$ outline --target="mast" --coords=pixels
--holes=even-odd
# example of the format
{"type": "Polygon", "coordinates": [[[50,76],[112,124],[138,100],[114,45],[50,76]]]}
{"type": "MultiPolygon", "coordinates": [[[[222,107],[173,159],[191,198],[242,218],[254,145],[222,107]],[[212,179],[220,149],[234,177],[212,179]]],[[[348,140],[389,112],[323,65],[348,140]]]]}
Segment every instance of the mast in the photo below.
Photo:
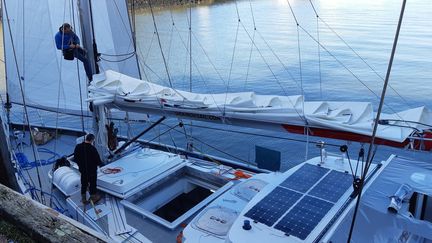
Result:
{"type": "MultiPolygon", "coordinates": [[[[85,47],[87,51],[87,56],[92,70],[92,74],[99,74],[99,68],[97,62],[97,47],[95,39],[93,24],[92,9],[91,0],[78,0],[78,4],[79,12],[82,34],[82,41],[83,47],[85,47]]],[[[93,130],[96,137],[96,141],[95,145],[100,155],[102,160],[105,160],[107,152],[107,135],[104,129],[99,129],[99,127],[104,127],[105,121],[105,116],[104,111],[101,107],[95,106],[90,102],[90,110],[92,111],[93,123],[93,130]]]]}

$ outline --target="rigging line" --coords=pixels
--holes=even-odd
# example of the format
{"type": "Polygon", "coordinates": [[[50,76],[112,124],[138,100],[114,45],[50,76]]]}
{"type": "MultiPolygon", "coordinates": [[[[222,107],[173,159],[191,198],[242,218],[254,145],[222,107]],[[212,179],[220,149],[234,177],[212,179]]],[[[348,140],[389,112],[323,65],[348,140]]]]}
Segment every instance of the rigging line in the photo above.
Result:
{"type": "MultiPolygon", "coordinates": [[[[254,31],[252,39],[251,39],[252,41],[251,45],[254,46],[255,44],[255,39],[254,41],[255,33],[256,31],[261,38],[272,53],[283,67],[286,72],[287,72],[291,79],[295,82],[296,86],[300,88],[299,84],[298,83],[292,74],[288,69],[288,67],[284,64],[280,58],[273,49],[267,41],[261,34],[257,29],[255,22],[251,1],[249,1],[250,5],[251,13],[253,20],[254,27],[254,31]]],[[[250,64],[250,61],[251,57],[250,57],[249,62],[250,64]]],[[[251,53],[252,51],[252,46],[251,48],[251,53]]],[[[256,47],[257,49],[259,48],[257,47],[256,47]]],[[[248,68],[249,70],[249,65],[248,68]]]]}
{"type": "MultiPolygon", "coordinates": [[[[234,155],[228,153],[209,144],[204,142],[200,139],[196,138],[198,137],[193,137],[193,139],[211,148],[212,149],[235,159],[239,161],[245,162],[247,164],[250,162],[241,158],[234,155]]],[[[179,133],[183,133],[175,128],[171,129],[179,133]]],[[[165,124],[166,126],[170,127],[172,126],[168,126],[170,125],[165,124]]],[[[196,146],[193,147],[196,148],[196,146]]]]}
{"type": "Polygon", "coordinates": [[[170,32],[169,42],[168,49],[168,53],[167,62],[169,66],[171,54],[172,43],[173,41],[173,31],[174,27],[172,26],[171,25],[170,32]]]}
{"type": "MultiPolygon", "coordinates": [[[[76,62],[77,71],[78,81],[79,87],[78,85],[79,91],[80,106],[81,116],[81,122],[82,130],[83,134],[85,132],[84,115],[83,101],[82,88],[81,76],[80,73],[78,59],[76,62]]],[[[75,12],[73,3],[69,3],[71,4],[72,15],[72,18],[74,26],[76,26],[75,19],[75,12]]],[[[57,133],[57,128],[56,131],[57,133]]]]}
{"type": "Polygon", "coordinates": [[[360,180],[359,191],[351,224],[348,238],[347,242],[350,243],[356,220],[356,217],[358,210],[362,194],[364,182],[369,169],[372,162],[373,154],[372,156],[372,151],[375,146],[374,156],[376,151],[375,140],[378,124],[383,106],[391,71],[393,62],[398,40],[399,35],[404,13],[406,2],[406,0],[403,0],[400,14],[396,31],[393,44],[389,62],[383,87],[381,95],[380,101],[375,120],[372,135],[371,141],[369,146],[365,168],[363,172],[362,177],[360,180]]]}
{"type": "Polygon", "coordinates": [[[236,8],[237,16],[238,19],[236,32],[234,45],[232,54],[231,61],[228,78],[226,87],[225,98],[223,109],[223,116],[225,116],[226,107],[226,103],[228,95],[231,78],[233,65],[234,61],[236,48],[237,44],[238,38],[239,29],[241,20],[239,15],[237,1],[235,0],[235,4],[236,8]]]}
{"type": "Polygon", "coordinates": [[[98,53],[104,56],[116,57],[125,56],[134,55],[137,53],[133,52],[128,52],[130,53],[120,54],[112,54],[102,53],[98,53]]]}
{"type": "Polygon", "coordinates": [[[289,1],[290,0],[287,0],[287,2],[293,17],[295,21],[297,26],[299,25],[299,22],[298,22],[295,14],[289,1]]]}
{"type": "MultiPolygon", "coordinates": [[[[155,33],[154,31],[151,39],[149,47],[147,52],[144,56],[140,46],[138,44],[138,51],[140,55],[137,55],[138,62],[144,67],[148,68],[152,74],[153,73],[162,83],[163,81],[163,80],[148,64],[144,61],[147,60],[150,53],[151,48],[153,44],[155,33]]],[[[151,80],[147,74],[147,73],[143,67],[143,69],[144,75],[146,79],[146,80],[150,81],[151,80]]]]}
{"type": "MultiPolygon", "coordinates": [[[[191,32],[193,36],[206,56],[210,63],[221,79],[223,82],[224,80],[214,65],[211,61],[208,55],[203,47],[199,41],[194,33],[195,32],[191,32]]],[[[188,50],[187,46],[179,31],[174,23],[174,21],[173,24],[173,25],[176,31],[177,32],[182,44],[185,48],[187,50],[188,50]]],[[[196,63],[192,59],[192,62],[194,66],[197,70],[202,80],[207,87],[208,87],[207,83],[203,77],[201,72],[200,72],[198,67],[196,63]]],[[[222,113],[222,112],[221,108],[217,105],[218,110],[222,113]]],[[[214,97],[211,95],[212,98],[216,105],[216,103],[214,97]]],[[[150,52],[151,44],[148,52],[147,55],[148,56],[150,52]]],[[[148,66],[144,63],[146,67],[147,67],[153,72],[148,66]]],[[[154,33],[153,37],[156,33],[154,31],[154,33]]],[[[155,72],[154,74],[157,76],[157,75],[155,72]]],[[[173,18],[172,17],[172,22],[173,20],[173,18]]],[[[162,80],[161,77],[160,80],[162,80]]],[[[153,38],[152,39],[153,42],[153,38]]]]}
{"type": "MultiPolygon", "coordinates": [[[[58,83],[57,92],[57,100],[55,118],[55,137],[57,137],[58,133],[58,129],[57,129],[59,121],[60,99],[62,88],[61,89],[62,85],[62,61],[61,59],[60,70],[60,79],[58,83]]],[[[66,7],[69,3],[69,9],[71,9],[71,1],[65,1],[67,0],[64,1],[63,18],[63,23],[65,23],[66,15],[66,7]]],[[[62,32],[62,50],[65,43],[64,42],[64,32],[62,32]]],[[[57,145],[57,139],[55,139],[54,144],[54,151],[56,151],[57,145]]],[[[73,16],[73,11],[72,14],[73,16]]]]}
{"type": "Polygon", "coordinates": [[[156,34],[158,41],[159,47],[162,57],[164,64],[168,79],[170,87],[172,88],[173,86],[171,80],[171,79],[168,68],[163,51],[161,43],[160,38],[157,27],[154,15],[153,8],[151,4],[152,0],[149,0],[148,2],[151,12],[154,26],[156,34]]]}
{"type": "Polygon", "coordinates": [[[246,89],[246,87],[249,75],[251,61],[253,50],[253,43],[255,40],[256,28],[256,24],[253,11],[251,0],[249,0],[249,4],[252,18],[253,22],[253,26],[254,30],[252,38],[251,45],[248,62],[246,77],[245,82],[243,89],[246,89]]]}
{"type": "MultiPolygon", "coordinates": [[[[199,125],[193,125],[194,127],[218,131],[234,133],[245,135],[247,135],[261,137],[284,140],[296,142],[304,143],[308,142],[306,140],[296,139],[283,137],[270,135],[263,134],[259,134],[241,131],[232,130],[216,128],[199,125]]],[[[326,143],[326,146],[329,146],[340,147],[340,145],[326,143]]],[[[312,143],[317,143],[320,141],[316,141],[312,143]]]]}
{"type": "Polygon", "coordinates": [[[190,73],[189,78],[189,82],[190,92],[192,92],[192,24],[191,7],[191,3],[189,3],[189,69],[190,73]]]}
{"type": "MultiPolygon", "coordinates": [[[[301,84],[300,86],[298,82],[296,79],[295,79],[293,74],[289,71],[288,67],[287,67],[276,53],[274,50],[267,41],[257,29],[255,29],[258,34],[260,37],[264,42],[269,49],[283,67],[284,69],[292,80],[295,82],[296,86],[302,90],[301,84]]],[[[257,49],[259,48],[257,47],[256,47],[257,49]]]]}
{"type": "MultiPolygon", "coordinates": [[[[120,15],[121,22],[128,36],[130,41],[128,47],[128,49],[133,48],[133,53],[136,54],[136,47],[133,34],[132,32],[132,28],[130,24],[129,14],[128,11],[127,0],[125,0],[126,10],[126,16],[128,23],[128,24],[131,29],[131,31],[129,31],[129,29],[123,18],[124,17],[121,13],[116,1],[112,1],[114,4],[116,8],[118,15],[119,17],[120,15]]],[[[119,62],[125,61],[130,58],[120,60],[119,62]]],[[[125,63],[122,65],[124,66],[127,64],[125,63]]],[[[130,57],[131,59],[133,56],[133,55],[130,57]]],[[[140,73],[139,76],[141,76],[140,73]]],[[[139,74],[139,71],[138,72],[139,74]]]]}
{"type": "Polygon", "coordinates": [[[192,34],[194,38],[203,52],[209,62],[219,77],[222,81],[224,86],[226,86],[225,81],[221,74],[218,70],[214,64],[211,60],[208,54],[205,49],[200,42],[194,32],[192,32],[192,34]]]}
{"type": "Polygon", "coordinates": [[[100,57],[100,59],[106,61],[106,62],[117,63],[122,62],[131,58],[135,56],[135,53],[134,53],[129,56],[119,60],[109,60],[105,58],[100,57]]]}
{"type": "MultiPolygon", "coordinates": [[[[257,46],[255,42],[252,42],[269,70],[272,74],[277,83],[285,95],[286,96],[288,96],[288,94],[284,87],[283,88],[282,84],[273,71],[260,50],[257,46]]],[[[292,106],[299,117],[301,119],[307,123],[307,120],[305,116],[302,116],[296,108],[295,104],[292,102],[290,98],[288,98],[288,100],[292,106]]],[[[239,23],[241,23],[244,30],[250,39],[251,39],[251,37],[249,33],[245,27],[242,22],[239,23]]],[[[257,29],[257,33],[259,33],[258,31],[257,29]]]]}
{"type": "MultiPolygon", "coordinates": [[[[172,143],[173,143],[175,149],[178,150],[178,147],[174,140],[173,135],[172,137],[171,131],[180,125],[177,124],[173,127],[170,126],[165,124],[166,123],[160,123],[163,125],[167,126],[169,129],[162,133],[158,133],[160,134],[154,138],[148,141],[151,142],[157,138],[159,138],[159,143],[161,143],[160,138],[167,133],[168,133],[172,143]]],[[[188,137],[185,129],[184,134],[187,142],[188,137]]],[[[167,148],[169,147],[166,148],[169,150],[171,150],[167,148]]],[[[184,130],[184,125],[183,128],[184,130]]]]}
{"type": "MultiPolygon", "coordinates": [[[[369,87],[368,87],[366,83],[361,80],[357,75],[355,75],[353,71],[352,71],[341,61],[332,53],[322,44],[317,41],[309,32],[300,25],[299,26],[311,39],[317,43],[319,43],[320,46],[344,68],[359,82],[367,89],[373,94],[374,94],[377,99],[380,99],[380,96],[376,93],[369,87]]],[[[403,118],[390,106],[385,103],[384,102],[384,106],[385,106],[389,109],[397,116],[403,121],[403,118]]]]}
{"type": "MultiPolygon", "coordinates": [[[[225,82],[221,75],[213,63],[210,59],[208,55],[196,36],[194,32],[192,32],[192,36],[193,36],[207,58],[207,59],[222,81],[225,86],[225,82]]],[[[209,86],[203,76],[197,64],[193,59],[192,62],[200,77],[206,87],[209,88],[209,86]]],[[[209,94],[213,100],[214,103],[221,114],[223,113],[222,108],[217,105],[216,100],[213,95],[214,94],[209,94]]],[[[180,38],[181,42],[186,49],[187,51],[187,45],[179,33],[179,38],[180,38]]],[[[180,33],[177,31],[179,30],[175,27],[177,32],[180,33]]]]}
{"type": "MultiPolygon", "coordinates": [[[[123,16],[120,11],[116,1],[112,1],[114,4],[117,12],[120,17],[121,22],[128,36],[130,41],[132,41],[129,43],[129,47],[131,46],[131,42],[133,45],[133,38],[131,34],[128,30],[128,28],[126,24],[124,18],[123,20],[123,16]]],[[[127,0],[125,0],[126,2],[126,7],[127,5],[127,0]]],[[[129,17],[127,16],[126,16],[127,18],[129,17]]]]}
{"type": "MultiPolygon", "coordinates": [[[[192,74],[193,76],[192,69],[192,15],[191,10],[192,8],[191,4],[192,4],[190,1],[189,6],[189,89],[190,87],[189,91],[192,92],[192,74]]],[[[191,144],[194,142],[192,141],[188,141],[191,139],[193,132],[192,127],[191,127],[190,131],[190,135],[192,135],[188,138],[187,136],[186,129],[183,125],[183,127],[186,139],[188,140],[187,144],[191,144]]],[[[192,121],[192,119],[190,122],[192,126],[192,121]]]]}
{"type": "Polygon", "coordinates": [[[256,30],[254,27],[253,37],[252,35],[252,40],[250,48],[248,63],[246,75],[245,81],[243,89],[245,90],[246,88],[249,76],[250,67],[253,50],[253,46],[254,47],[252,42],[254,42],[255,34],[256,34],[256,30]]]}
{"type": "Polygon", "coordinates": [[[313,40],[317,43],[331,56],[342,66],[355,78],[366,88],[379,99],[379,96],[370,88],[356,75],[345,65],[332,53],[324,46],[320,43],[305,29],[300,25],[299,24],[300,29],[301,29],[313,40]]]}
{"type": "MultiPolygon", "coordinates": [[[[298,50],[299,68],[300,79],[301,89],[302,96],[304,97],[303,81],[302,74],[302,67],[301,56],[300,39],[299,28],[299,24],[293,10],[289,0],[287,0],[288,5],[295,21],[296,22],[297,36],[298,50]]],[[[304,115],[304,98],[302,101],[302,107],[303,117],[304,115]]],[[[307,123],[307,120],[306,121],[307,123]]]]}
{"type": "MultiPolygon", "coordinates": [[[[320,93],[321,99],[323,98],[322,93],[322,79],[321,64],[320,47],[318,43],[317,45],[318,51],[318,55],[319,73],[320,89],[320,93]]],[[[320,42],[319,27],[319,16],[311,0],[309,0],[309,1],[316,16],[317,34],[317,41],[320,42]]]]}
{"type": "MultiPolygon", "coordinates": [[[[432,124],[428,124],[414,121],[406,120],[389,119],[380,119],[379,123],[380,122],[390,122],[394,121],[392,122],[397,122],[412,123],[432,128],[432,124]]],[[[384,124],[387,125],[389,124],[384,124]]]]}
{"type": "MultiPolygon", "coordinates": [[[[60,95],[62,90],[63,92],[63,96],[66,97],[64,91],[62,75],[63,59],[60,59],[60,64],[58,64],[58,59],[56,58],[57,63],[59,67],[59,81],[57,97],[57,106],[55,111],[51,111],[56,113],[55,116],[56,116],[55,125],[55,137],[59,136],[58,135],[58,131],[59,117],[61,113],[60,110],[60,95]]],[[[69,9],[71,9],[71,11],[70,15],[72,16],[73,20],[73,24],[75,24],[75,15],[74,13],[72,1],[69,1],[69,9]]],[[[82,126],[84,126],[82,104],[82,96],[80,93],[81,112],[82,126]]],[[[63,15],[63,23],[65,23],[66,15],[66,8],[64,8],[63,15]]],[[[56,151],[57,145],[58,140],[54,140],[54,151],[56,151]]],[[[77,61],[78,78],[80,79],[78,62],[77,61]]],[[[62,40],[62,47],[64,44],[64,35],[63,33],[62,40]]],[[[67,6],[67,0],[64,1],[64,6],[67,6]]],[[[44,109],[37,109],[38,112],[44,109]]],[[[80,92],[81,94],[81,90],[80,88],[80,92]]]]}
{"type": "MultiPolygon", "coordinates": [[[[20,93],[22,97],[24,109],[24,113],[26,125],[28,127],[32,144],[32,150],[35,160],[38,160],[38,158],[35,146],[35,142],[34,137],[32,133],[32,128],[30,124],[26,102],[24,94],[23,86],[22,82],[20,78],[21,77],[20,73],[19,64],[18,66],[16,51],[13,37],[12,35],[10,22],[7,5],[5,0],[3,3],[4,12],[6,16],[7,20],[7,26],[9,31],[9,36],[11,43],[12,51],[13,53],[15,66],[18,78],[20,90],[20,93]]],[[[42,189],[42,184],[39,169],[40,168],[36,167],[38,182],[40,188],[42,189]]],[[[45,205],[45,201],[43,193],[41,193],[41,203],[45,205]]]]}
{"type": "MultiPolygon", "coordinates": [[[[136,37],[136,14],[135,1],[132,1],[131,6],[131,16],[132,21],[131,25],[133,40],[134,48],[135,52],[137,50],[136,37]]],[[[127,2],[129,1],[127,0],[126,0],[127,2]]]]}
{"type": "MultiPolygon", "coordinates": [[[[327,27],[328,28],[351,50],[354,54],[376,74],[380,79],[384,81],[384,79],[370,64],[366,62],[366,60],[362,57],[339,35],[337,33],[334,29],[332,29],[330,25],[325,22],[320,16],[319,19],[319,20],[324,23],[327,27]]],[[[411,107],[406,99],[395,89],[389,84],[390,89],[398,96],[408,107],[411,107]]]]}
{"type": "Polygon", "coordinates": [[[253,22],[254,30],[256,30],[256,24],[254,16],[253,7],[252,9],[252,4],[251,0],[249,0],[249,2],[251,13],[252,18],[253,22]]]}

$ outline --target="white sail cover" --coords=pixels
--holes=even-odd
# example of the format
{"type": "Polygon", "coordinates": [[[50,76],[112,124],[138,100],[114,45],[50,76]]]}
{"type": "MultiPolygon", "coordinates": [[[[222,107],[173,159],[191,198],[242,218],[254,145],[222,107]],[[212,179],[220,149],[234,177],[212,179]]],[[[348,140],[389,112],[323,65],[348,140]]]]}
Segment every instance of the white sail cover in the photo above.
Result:
{"type": "MultiPolygon", "coordinates": [[[[90,93],[90,99],[95,105],[110,104],[115,107],[127,110],[172,115],[237,124],[248,124],[252,126],[265,127],[300,126],[327,129],[331,131],[347,132],[371,137],[375,115],[371,103],[365,102],[304,102],[302,96],[283,96],[261,95],[251,92],[219,94],[206,94],[194,93],[178,90],[141,80],[110,70],[95,77],[89,88],[90,93]]],[[[398,121],[389,121],[389,125],[378,125],[377,137],[386,140],[397,142],[404,142],[416,129],[423,130],[427,128],[419,123],[432,124],[432,114],[426,107],[420,107],[393,114],[382,114],[380,119],[390,119],[398,121]]]]}
{"type": "MultiPolygon", "coordinates": [[[[61,51],[56,48],[54,37],[61,25],[66,22],[72,25],[76,34],[81,38],[80,23],[77,0],[3,0],[3,19],[7,90],[12,102],[18,104],[23,104],[23,99],[21,94],[20,79],[27,105],[35,107],[59,111],[66,111],[80,114],[81,107],[80,92],[84,101],[87,97],[87,81],[82,63],[76,60],[72,61],[64,60],[61,51]]],[[[112,55],[121,55],[127,53],[134,53],[134,47],[131,35],[131,30],[126,1],[98,0],[92,2],[95,35],[99,52],[112,55]]],[[[135,77],[139,77],[139,73],[136,56],[132,55],[129,59],[121,61],[125,56],[108,58],[110,62],[101,61],[100,66],[125,73],[135,77]]],[[[87,111],[87,106],[84,102],[83,108],[87,111]]]]}

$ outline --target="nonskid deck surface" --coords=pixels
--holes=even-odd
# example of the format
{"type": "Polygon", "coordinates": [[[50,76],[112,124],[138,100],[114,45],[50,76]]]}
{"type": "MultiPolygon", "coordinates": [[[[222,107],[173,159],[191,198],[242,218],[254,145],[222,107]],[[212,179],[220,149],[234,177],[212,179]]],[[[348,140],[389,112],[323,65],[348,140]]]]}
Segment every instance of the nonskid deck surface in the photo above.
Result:
{"type": "MultiPolygon", "coordinates": [[[[77,185],[76,190],[71,196],[66,196],[57,188],[51,182],[48,176],[53,167],[52,163],[42,166],[30,168],[22,173],[28,182],[32,180],[36,188],[39,188],[38,179],[41,178],[41,187],[44,193],[42,193],[45,204],[52,206],[68,216],[112,238],[117,241],[140,242],[173,242],[180,236],[186,225],[199,213],[201,209],[193,212],[180,224],[174,228],[170,229],[124,206],[122,202],[125,200],[117,195],[112,195],[98,185],[99,191],[103,198],[96,205],[88,204],[84,205],[81,201],[81,195],[77,185]]],[[[221,180],[231,184],[226,188],[228,189],[234,184],[238,182],[234,174],[235,170],[213,164],[209,166],[208,162],[196,161],[188,164],[192,167],[186,167],[177,171],[191,173],[186,175],[188,180],[199,184],[196,180],[195,176],[205,177],[206,173],[216,175],[217,182],[221,180]],[[223,176],[224,179],[217,179],[217,176],[223,176]]],[[[54,156],[55,158],[71,155],[75,146],[77,137],[68,135],[61,135],[56,138],[43,145],[37,146],[36,151],[38,151],[36,157],[40,160],[52,160],[54,156]]],[[[33,151],[29,141],[29,134],[25,133],[21,146],[23,153],[28,158],[33,155],[33,151]]],[[[202,186],[209,186],[216,190],[206,181],[202,186]]],[[[132,186],[134,193],[141,191],[132,186]]],[[[138,157],[147,158],[148,157],[138,153],[138,157]]],[[[42,196],[39,192],[37,195],[39,200],[42,196]]],[[[176,155],[170,155],[165,158],[170,158],[176,155]]],[[[132,198],[134,194],[127,195],[132,198]]],[[[128,166],[121,165],[124,169],[128,166]]],[[[215,193],[209,191],[211,195],[215,193]]],[[[165,151],[160,153],[167,154],[165,151]]]]}

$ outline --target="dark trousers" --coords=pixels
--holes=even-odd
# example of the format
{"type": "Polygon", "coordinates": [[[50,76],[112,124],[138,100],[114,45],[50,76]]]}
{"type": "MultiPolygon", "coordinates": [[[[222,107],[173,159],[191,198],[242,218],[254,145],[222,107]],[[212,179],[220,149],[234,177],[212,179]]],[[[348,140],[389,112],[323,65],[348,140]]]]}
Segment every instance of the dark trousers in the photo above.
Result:
{"type": "Polygon", "coordinates": [[[81,194],[86,194],[87,188],[88,186],[89,190],[91,196],[92,195],[96,194],[97,190],[96,185],[97,178],[97,174],[91,173],[82,173],[81,171],[81,194]]]}
{"type": "Polygon", "coordinates": [[[75,57],[81,61],[83,63],[84,67],[87,77],[91,82],[92,80],[92,71],[90,63],[87,57],[87,54],[85,50],[81,48],[75,48],[74,51],[74,57],[75,57]]]}

